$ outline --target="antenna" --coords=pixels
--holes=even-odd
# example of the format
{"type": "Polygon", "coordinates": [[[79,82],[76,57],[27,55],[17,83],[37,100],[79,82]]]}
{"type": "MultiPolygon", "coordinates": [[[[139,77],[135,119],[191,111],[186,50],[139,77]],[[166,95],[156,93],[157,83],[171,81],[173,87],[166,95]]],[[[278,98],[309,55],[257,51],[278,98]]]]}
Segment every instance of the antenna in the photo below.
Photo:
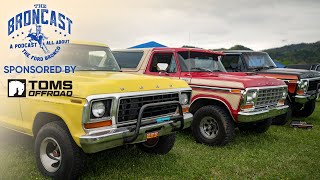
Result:
{"type": "MultiPolygon", "coordinates": [[[[189,58],[188,63],[189,65],[188,70],[188,74],[191,75],[190,73],[191,67],[191,60],[190,62],[191,58],[191,54],[190,47],[188,47],[188,60],[189,58]]],[[[191,43],[191,39],[190,41],[191,37],[190,39],[191,36],[189,31],[189,46],[192,46],[190,45],[191,43]]]]}

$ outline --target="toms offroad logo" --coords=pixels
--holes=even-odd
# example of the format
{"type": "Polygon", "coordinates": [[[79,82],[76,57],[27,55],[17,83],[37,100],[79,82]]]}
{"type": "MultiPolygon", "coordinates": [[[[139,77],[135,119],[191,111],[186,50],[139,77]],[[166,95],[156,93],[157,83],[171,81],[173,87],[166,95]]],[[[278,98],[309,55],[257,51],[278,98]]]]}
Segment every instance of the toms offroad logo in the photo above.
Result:
{"type": "Polygon", "coordinates": [[[72,81],[70,80],[63,81],[45,80],[31,80],[27,81],[26,79],[8,79],[8,97],[17,97],[38,96],[72,96],[73,92],[72,89],[72,81]]]}
{"type": "Polygon", "coordinates": [[[26,97],[26,80],[24,79],[9,79],[8,82],[8,97],[26,97]]]}
{"type": "Polygon", "coordinates": [[[17,14],[8,20],[8,36],[11,38],[12,42],[9,46],[10,49],[15,50],[19,50],[23,55],[32,60],[37,61],[44,61],[52,59],[53,57],[61,51],[61,44],[67,44],[71,41],[67,38],[72,34],[72,20],[67,16],[57,11],[48,9],[47,4],[35,4],[33,8],[17,14]]]}

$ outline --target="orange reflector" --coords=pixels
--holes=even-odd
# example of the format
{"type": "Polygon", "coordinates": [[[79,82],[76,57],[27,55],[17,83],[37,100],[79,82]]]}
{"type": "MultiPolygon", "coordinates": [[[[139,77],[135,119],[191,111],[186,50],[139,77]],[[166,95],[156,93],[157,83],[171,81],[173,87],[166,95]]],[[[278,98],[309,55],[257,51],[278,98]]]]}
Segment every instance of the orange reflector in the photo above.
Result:
{"type": "Polygon", "coordinates": [[[282,100],[279,100],[278,104],[284,105],[285,104],[285,100],[284,99],[280,99],[282,100]]]}
{"type": "Polygon", "coordinates": [[[101,127],[110,126],[112,125],[112,121],[110,120],[106,120],[108,121],[103,121],[91,123],[88,123],[84,124],[84,127],[87,129],[97,128],[101,127]]]}
{"type": "Polygon", "coordinates": [[[297,83],[297,80],[291,80],[287,81],[290,83],[297,83]]]}
{"type": "Polygon", "coordinates": [[[232,88],[231,93],[241,93],[241,89],[233,89],[232,88]]]}
{"type": "Polygon", "coordinates": [[[304,95],[305,93],[305,91],[303,90],[298,90],[297,93],[299,95],[304,95]]]}
{"type": "Polygon", "coordinates": [[[152,133],[147,133],[147,139],[150,139],[157,138],[159,134],[158,132],[150,132],[152,133]]]}
{"type": "Polygon", "coordinates": [[[253,104],[247,104],[243,106],[242,105],[242,109],[249,109],[254,107],[253,104]]]}
{"type": "Polygon", "coordinates": [[[185,113],[189,112],[189,106],[185,107],[182,108],[183,113],[185,113]]]}

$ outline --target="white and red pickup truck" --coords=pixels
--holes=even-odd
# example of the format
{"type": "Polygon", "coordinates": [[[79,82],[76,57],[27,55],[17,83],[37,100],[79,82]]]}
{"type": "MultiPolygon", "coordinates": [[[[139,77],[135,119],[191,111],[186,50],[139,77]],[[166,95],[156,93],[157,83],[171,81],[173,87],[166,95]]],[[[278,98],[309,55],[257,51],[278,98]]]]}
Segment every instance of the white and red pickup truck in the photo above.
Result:
{"type": "Polygon", "coordinates": [[[222,53],[202,49],[188,48],[145,48],[141,49],[132,49],[114,50],[113,53],[122,70],[129,73],[145,74],[155,76],[161,76],[185,80],[193,89],[190,111],[194,116],[191,128],[194,136],[197,142],[209,145],[224,145],[233,140],[235,133],[236,126],[241,130],[259,133],[265,133],[269,128],[273,118],[286,113],[288,107],[285,103],[288,89],[286,84],[282,81],[272,78],[258,76],[253,73],[231,72],[227,72],[220,60],[222,53]]]}

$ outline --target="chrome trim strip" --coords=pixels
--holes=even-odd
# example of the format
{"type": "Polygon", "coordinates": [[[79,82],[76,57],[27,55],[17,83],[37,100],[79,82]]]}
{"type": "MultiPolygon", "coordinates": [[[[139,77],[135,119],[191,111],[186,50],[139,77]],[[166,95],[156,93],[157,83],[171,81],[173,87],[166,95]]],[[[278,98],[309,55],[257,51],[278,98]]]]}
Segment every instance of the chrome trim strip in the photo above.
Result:
{"type": "Polygon", "coordinates": [[[222,88],[216,87],[204,86],[194,85],[190,85],[190,87],[195,88],[199,88],[210,89],[215,90],[226,91],[231,92],[232,89],[228,88],[222,88]]]}
{"type": "Polygon", "coordinates": [[[116,98],[130,96],[145,95],[159,93],[168,93],[172,92],[187,91],[192,91],[192,89],[190,88],[176,88],[176,89],[158,90],[145,91],[133,92],[117,93],[111,94],[107,94],[91,95],[86,98],[89,102],[94,99],[102,99],[112,97],[116,98]]]}
{"type": "Polygon", "coordinates": [[[288,88],[288,86],[286,85],[281,85],[277,86],[269,86],[255,87],[246,88],[246,90],[250,90],[254,89],[258,90],[263,89],[269,89],[284,88],[288,88]]]}

